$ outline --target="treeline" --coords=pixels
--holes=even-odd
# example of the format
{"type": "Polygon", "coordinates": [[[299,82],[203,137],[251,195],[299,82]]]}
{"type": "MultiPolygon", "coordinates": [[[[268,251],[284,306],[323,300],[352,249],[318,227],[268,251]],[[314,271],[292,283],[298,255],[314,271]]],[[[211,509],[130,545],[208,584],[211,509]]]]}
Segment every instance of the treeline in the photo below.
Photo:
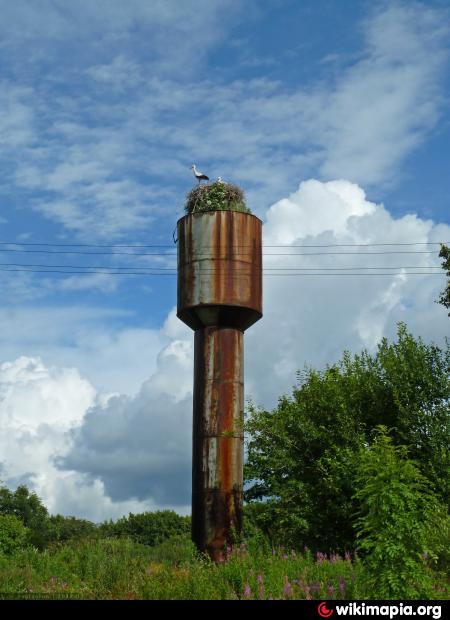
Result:
{"type": "Polygon", "coordinates": [[[112,520],[98,524],[72,516],[50,515],[38,496],[23,484],[13,491],[5,487],[0,487],[0,553],[10,554],[19,549],[29,546],[42,550],[60,543],[90,539],[111,538],[127,538],[144,545],[154,546],[173,536],[186,535],[190,532],[190,517],[182,516],[170,510],[130,514],[115,521],[112,520]]]}

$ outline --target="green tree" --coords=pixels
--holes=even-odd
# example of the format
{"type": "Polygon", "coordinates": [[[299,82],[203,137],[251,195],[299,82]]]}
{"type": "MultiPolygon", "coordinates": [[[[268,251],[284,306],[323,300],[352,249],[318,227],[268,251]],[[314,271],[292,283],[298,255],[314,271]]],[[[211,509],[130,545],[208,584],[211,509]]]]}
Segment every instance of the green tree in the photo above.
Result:
{"type": "Polygon", "coordinates": [[[439,257],[444,259],[442,263],[442,267],[446,272],[447,278],[448,278],[446,287],[439,297],[438,303],[442,304],[446,308],[449,310],[449,317],[450,315],[450,248],[445,245],[441,245],[439,257]]]}
{"type": "Polygon", "coordinates": [[[259,503],[259,509],[251,514],[256,522],[274,542],[298,546],[306,545],[319,551],[353,549],[355,542],[353,523],[355,510],[356,472],[360,449],[372,442],[376,426],[382,424],[392,429],[393,445],[406,445],[435,492],[446,502],[449,494],[449,454],[450,348],[448,342],[445,350],[415,338],[400,323],[396,342],[390,343],[384,338],[373,356],[366,351],[358,355],[344,354],[341,361],[320,371],[309,368],[298,374],[299,382],[291,397],[283,396],[272,412],[250,406],[246,423],[248,455],[246,467],[247,501],[259,503]]]}
{"type": "Polygon", "coordinates": [[[48,526],[48,540],[55,541],[80,540],[88,538],[95,538],[99,536],[98,527],[93,523],[87,520],[78,518],[71,516],[54,515],[49,517],[48,526]]]}
{"type": "Polygon", "coordinates": [[[28,530],[29,536],[29,541],[35,546],[42,549],[47,543],[49,534],[48,530],[49,526],[48,511],[39,498],[36,493],[30,491],[25,485],[21,485],[14,492],[6,487],[0,487],[0,515],[9,515],[17,517],[28,530]]]}
{"type": "Polygon", "coordinates": [[[431,490],[429,482],[420,472],[416,463],[408,459],[406,447],[393,445],[385,427],[381,426],[371,446],[361,449],[356,481],[358,489],[355,496],[359,506],[356,524],[358,548],[366,555],[364,562],[366,570],[368,590],[372,595],[381,598],[427,598],[433,595],[433,575],[430,565],[448,545],[449,521],[445,510],[431,490]]]}
{"type": "Polygon", "coordinates": [[[162,510],[164,511],[148,512],[137,514],[130,513],[128,517],[124,517],[113,523],[106,523],[101,526],[101,530],[111,536],[126,536],[139,543],[151,546],[155,546],[170,537],[190,533],[190,517],[181,516],[171,510],[162,510]]]}
{"type": "Polygon", "coordinates": [[[28,532],[20,519],[12,515],[0,515],[0,554],[8,555],[26,546],[28,535],[27,537],[28,532]]]}

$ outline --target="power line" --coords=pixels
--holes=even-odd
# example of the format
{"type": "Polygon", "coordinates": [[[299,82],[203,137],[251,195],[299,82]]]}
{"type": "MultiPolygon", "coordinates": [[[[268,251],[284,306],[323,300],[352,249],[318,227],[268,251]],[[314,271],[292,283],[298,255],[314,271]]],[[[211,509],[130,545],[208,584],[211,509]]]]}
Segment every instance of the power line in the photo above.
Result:
{"type": "MultiPolygon", "coordinates": [[[[173,252],[154,253],[120,252],[110,251],[112,252],[92,252],[69,250],[31,250],[9,249],[0,248],[0,252],[9,253],[26,253],[83,255],[86,256],[93,255],[114,256],[118,255],[137,256],[177,256],[177,253],[173,252]]],[[[362,253],[358,252],[314,252],[300,253],[296,252],[292,253],[263,253],[263,256],[318,256],[353,255],[361,256],[372,255],[409,254],[436,254],[436,251],[410,250],[400,250],[398,251],[384,251],[366,252],[362,253]]],[[[193,257],[202,257],[213,260],[217,259],[206,254],[196,253],[193,257]]],[[[234,256],[248,256],[248,253],[234,253],[234,256]]]]}
{"type": "MultiPolygon", "coordinates": [[[[29,246],[66,247],[116,248],[173,248],[173,244],[100,244],[68,243],[38,242],[22,242],[0,241],[0,245],[29,246]]],[[[426,245],[445,245],[450,243],[449,241],[438,241],[436,242],[400,242],[396,243],[390,242],[382,242],[362,244],[323,244],[309,245],[305,244],[299,245],[282,244],[278,245],[269,245],[263,244],[263,247],[274,248],[323,248],[346,247],[364,247],[387,246],[403,246],[426,245]]],[[[234,247],[251,247],[251,245],[240,244],[234,247]]],[[[212,245],[211,246],[205,245],[204,248],[216,247],[212,245]]]]}
{"type": "MultiPolygon", "coordinates": [[[[132,270],[147,271],[167,271],[176,272],[176,269],[172,267],[156,267],[148,266],[144,267],[135,265],[125,266],[77,265],[50,265],[39,263],[28,264],[18,263],[0,263],[1,267],[20,267],[69,269],[120,270],[124,270],[128,271],[132,270]]],[[[392,270],[415,269],[443,269],[439,266],[425,265],[423,266],[416,265],[412,266],[363,266],[341,267],[330,268],[328,267],[287,267],[267,268],[262,271],[336,271],[359,270],[392,270]]],[[[215,271],[208,269],[200,269],[199,271],[203,273],[213,274],[222,272],[217,270],[215,271]]],[[[234,273],[245,272],[240,268],[232,270],[234,273]]],[[[247,271],[247,275],[251,273],[247,271]]]]}
{"type": "MultiPolygon", "coordinates": [[[[5,269],[0,266],[0,271],[5,272],[46,273],[55,273],[69,275],[89,275],[93,274],[129,276],[129,275],[152,276],[176,276],[177,272],[171,273],[163,272],[138,272],[90,271],[72,271],[56,270],[26,269],[5,269]]],[[[314,273],[264,273],[263,275],[268,277],[299,276],[377,276],[415,275],[432,275],[445,276],[445,273],[427,272],[404,272],[384,273],[380,272],[374,273],[332,273],[328,272],[314,273]]],[[[252,274],[238,274],[238,277],[244,277],[252,274]]]]}

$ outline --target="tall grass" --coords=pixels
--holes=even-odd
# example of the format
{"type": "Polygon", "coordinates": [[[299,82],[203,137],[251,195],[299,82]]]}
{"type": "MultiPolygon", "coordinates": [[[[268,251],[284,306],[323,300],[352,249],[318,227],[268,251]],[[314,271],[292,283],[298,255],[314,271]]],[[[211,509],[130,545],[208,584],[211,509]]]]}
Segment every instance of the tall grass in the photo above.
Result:
{"type": "MultiPolygon", "coordinates": [[[[52,596],[110,599],[179,599],[183,600],[238,599],[335,599],[372,598],[366,587],[364,564],[356,557],[318,554],[313,556],[307,549],[301,554],[281,548],[271,549],[257,540],[228,549],[226,560],[217,565],[197,553],[189,539],[177,537],[152,548],[125,539],[113,540],[96,540],[59,544],[46,551],[23,550],[12,555],[0,557],[0,593],[46,594],[52,596]]],[[[446,593],[443,576],[436,575],[436,598],[444,598],[446,593]]]]}

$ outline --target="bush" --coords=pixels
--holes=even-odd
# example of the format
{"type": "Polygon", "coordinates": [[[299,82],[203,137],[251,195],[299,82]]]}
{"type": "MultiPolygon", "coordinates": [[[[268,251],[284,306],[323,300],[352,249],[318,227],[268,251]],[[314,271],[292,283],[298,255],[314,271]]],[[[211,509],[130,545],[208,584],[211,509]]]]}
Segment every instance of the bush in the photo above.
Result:
{"type": "Polygon", "coordinates": [[[368,589],[374,596],[384,599],[397,598],[427,598],[433,594],[433,576],[430,565],[436,561],[439,554],[448,542],[443,539],[443,534],[448,531],[448,519],[444,509],[430,490],[429,482],[423,477],[415,463],[407,458],[407,452],[404,446],[394,446],[385,427],[381,426],[371,447],[362,450],[357,482],[360,487],[355,496],[360,503],[359,518],[356,523],[358,547],[365,554],[364,563],[367,571],[368,589]]]}
{"type": "Polygon", "coordinates": [[[87,520],[78,518],[71,516],[54,515],[49,517],[48,524],[48,537],[49,541],[56,542],[71,540],[80,540],[86,538],[98,537],[98,529],[95,524],[87,520]]]}
{"type": "Polygon", "coordinates": [[[185,208],[188,213],[222,210],[240,211],[246,213],[251,213],[250,209],[246,208],[244,194],[238,186],[220,181],[205,185],[199,184],[188,193],[185,208]]]}
{"type": "Polygon", "coordinates": [[[154,546],[173,536],[188,534],[190,531],[190,518],[181,516],[175,512],[170,510],[162,510],[164,511],[148,512],[137,514],[130,513],[128,517],[120,518],[116,523],[104,525],[111,535],[118,537],[129,537],[135,542],[150,546],[154,546]]]}
{"type": "Polygon", "coordinates": [[[0,553],[7,555],[9,555],[20,549],[26,548],[27,544],[28,530],[24,526],[20,519],[12,515],[0,515],[0,553]]]}

